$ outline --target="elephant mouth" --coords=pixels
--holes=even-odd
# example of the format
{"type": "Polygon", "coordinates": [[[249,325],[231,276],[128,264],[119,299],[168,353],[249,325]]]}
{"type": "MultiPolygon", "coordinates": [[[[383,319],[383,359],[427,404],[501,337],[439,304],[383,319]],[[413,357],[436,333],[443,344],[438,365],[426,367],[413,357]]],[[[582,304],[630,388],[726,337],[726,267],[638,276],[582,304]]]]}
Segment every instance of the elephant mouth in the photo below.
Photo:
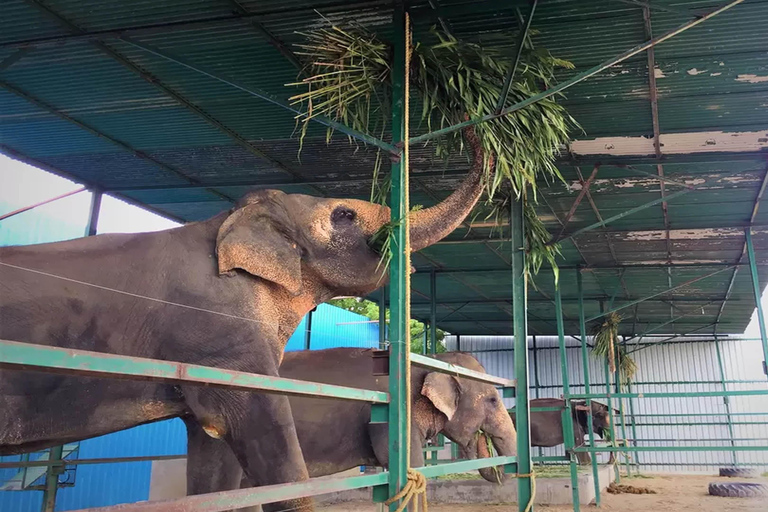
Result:
{"type": "MultiPolygon", "coordinates": [[[[494,451],[500,455],[505,455],[501,453],[493,436],[482,431],[478,431],[470,442],[462,446],[462,457],[467,459],[488,458],[495,456],[494,451]]],[[[487,481],[498,484],[502,484],[507,478],[503,466],[494,466],[479,469],[478,471],[483,478],[487,481]]]]}

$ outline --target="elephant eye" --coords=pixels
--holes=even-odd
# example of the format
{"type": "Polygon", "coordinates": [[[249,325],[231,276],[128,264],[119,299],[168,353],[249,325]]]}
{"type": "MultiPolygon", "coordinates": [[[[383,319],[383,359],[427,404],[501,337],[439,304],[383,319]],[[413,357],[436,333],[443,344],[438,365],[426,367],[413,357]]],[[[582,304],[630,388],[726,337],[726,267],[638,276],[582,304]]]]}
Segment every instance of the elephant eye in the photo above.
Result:
{"type": "Polygon", "coordinates": [[[354,221],[356,217],[356,213],[352,210],[346,207],[340,206],[333,210],[331,217],[332,223],[349,222],[354,221]]]}
{"type": "Polygon", "coordinates": [[[488,400],[491,405],[496,405],[498,402],[498,398],[493,396],[490,396],[488,400]]]}

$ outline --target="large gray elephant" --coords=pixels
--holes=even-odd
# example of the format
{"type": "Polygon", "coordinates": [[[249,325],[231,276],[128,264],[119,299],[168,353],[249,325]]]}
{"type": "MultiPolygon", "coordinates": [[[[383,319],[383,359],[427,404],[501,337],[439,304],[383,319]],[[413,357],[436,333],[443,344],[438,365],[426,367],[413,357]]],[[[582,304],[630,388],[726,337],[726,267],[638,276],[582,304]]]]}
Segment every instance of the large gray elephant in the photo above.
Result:
{"type": "MultiPolygon", "coordinates": [[[[476,435],[480,429],[490,438],[499,455],[514,455],[516,451],[516,431],[496,388],[492,385],[412,366],[411,375],[411,399],[412,409],[410,465],[414,467],[424,466],[423,447],[425,441],[441,433],[459,446],[461,457],[469,459],[489,456],[484,437],[476,435]]],[[[388,430],[385,424],[371,424],[371,406],[357,402],[299,397],[290,397],[290,403],[302,451],[311,477],[326,476],[359,466],[388,466],[388,430]]],[[[388,391],[388,378],[372,376],[372,349],[338,348],[323,350],[286,353],[279,372],[283,377],[344,386],[388,391]]],[[[226,444],[205,434],[192,417],[187,416],[188,442],[188,478],[197,472],[216,475],[220,488],[233,489],[248,485],[248,478],[241,479],[243,473],[232,452],[226,444]]],[[[467,354],[454,352],[437,355],[437,359],[485,373],[484,368],[475,358],[467,354]]],[[[504,472],[485,467],[478,472],[488,481],[499,482],[504,479],[504,472]]]]}
{"type": "MultiPolygon", "coordinates": [[[[368,245],[373,234],[390,219],[389,208],[363,201],[320,198],[264,189],[245,195],[231,210],[208,220],[161,232],[134,234],[109,234],[56,243],[0,249],[0,338],[37,344],[183,362],[277,376],[285,344],[305,314],[320,303],[338,295],[366,295],[386,281],[386,269],[379,267],[380,255],[368,245]]],[[[209,434],[222,438],[232,449],[250,480],[259,485],[301,481],[308,478],[286,397],[199,386],[159,384],[1,370],[0,385],[0,455],[34,451],[71,440],[96,436],[173,416],[162,404],[179,396],[209,434]],[[154,402],[137,407],[137,397],[152,397],[154,402]]],[[[411,242],[414,252],[440,240],[459,225],[475,205],[483,189],[483,152],[473,133],[466,132],[473,154],[472,168],[462,184],[442,203],[411,214],[411,242]]],[[[191,480],[191,493],[219,491],[209,476],[191,480]]],[[[277,508],[312,511],[311,499],[279,503],[277,508]]]]}

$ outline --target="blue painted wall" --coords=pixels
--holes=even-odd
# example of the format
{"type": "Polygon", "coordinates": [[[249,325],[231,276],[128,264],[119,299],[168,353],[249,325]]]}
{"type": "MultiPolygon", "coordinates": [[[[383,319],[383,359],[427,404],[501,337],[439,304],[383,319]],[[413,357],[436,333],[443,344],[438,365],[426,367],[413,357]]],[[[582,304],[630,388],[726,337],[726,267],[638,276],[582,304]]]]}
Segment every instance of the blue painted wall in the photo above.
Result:
{"type": "MultiPolygon", "coordinates": [[[[77,466],[74,474],[67,475],[70,482],[74,476],[75,486],[60,489],[57,495],[56,510],[63,511],[148,500],[151,471],[151,461],[133,463],[99,464],[77,466]]],[[[77,458],[102,458],[186,454],[185,428],[181,420],[175,419],[142,426],[81,442],[77,458]]],[[[311,349],[316,350],[337,347],[378,347],[378,323],[356,314],[322,303],[312,315],[311,349]]],[[[34,210],[0,223],[0,245],[18,245],[56,241],[82,236],[85,225],[70,225],[38,214],[34,210]]],[[[0,512],[39,512],[42,504],[42,491],[0,491],[0,512]]],[[[287,351],[304,350],[307,320],[305,317],[288,342],[287,351]]],[[[0,469],[0,486],[17,473],[18,469],[0,469]]],[[[21,457],[0,457],[0,461],[18,461],[21,457]]],[[[0,205],[0,212],[14,209],[0,205]]],[[[35,484],[43,482],[41,477],[35,484]]]]}

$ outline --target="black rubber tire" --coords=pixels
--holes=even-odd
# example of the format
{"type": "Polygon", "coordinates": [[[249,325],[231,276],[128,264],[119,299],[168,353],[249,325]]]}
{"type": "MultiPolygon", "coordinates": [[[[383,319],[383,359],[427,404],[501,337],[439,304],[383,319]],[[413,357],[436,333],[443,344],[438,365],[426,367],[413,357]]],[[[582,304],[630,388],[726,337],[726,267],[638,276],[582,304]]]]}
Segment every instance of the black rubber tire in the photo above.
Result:
{"type": "Polygon", "coordinates": [[[715,496],[737,498],[756,498],[761,497],[768,498],[768,485],[757,483],[735,482],[714,482],[709,484],[709,494],[715,496]]]}
{"type": "Polygon", "coordinates": [[[743,467],[721,467],[719,470],[719,476],[723,477],[738,478],[757,478],[761,476],[761,474],[758,469],[743,467]]]}

